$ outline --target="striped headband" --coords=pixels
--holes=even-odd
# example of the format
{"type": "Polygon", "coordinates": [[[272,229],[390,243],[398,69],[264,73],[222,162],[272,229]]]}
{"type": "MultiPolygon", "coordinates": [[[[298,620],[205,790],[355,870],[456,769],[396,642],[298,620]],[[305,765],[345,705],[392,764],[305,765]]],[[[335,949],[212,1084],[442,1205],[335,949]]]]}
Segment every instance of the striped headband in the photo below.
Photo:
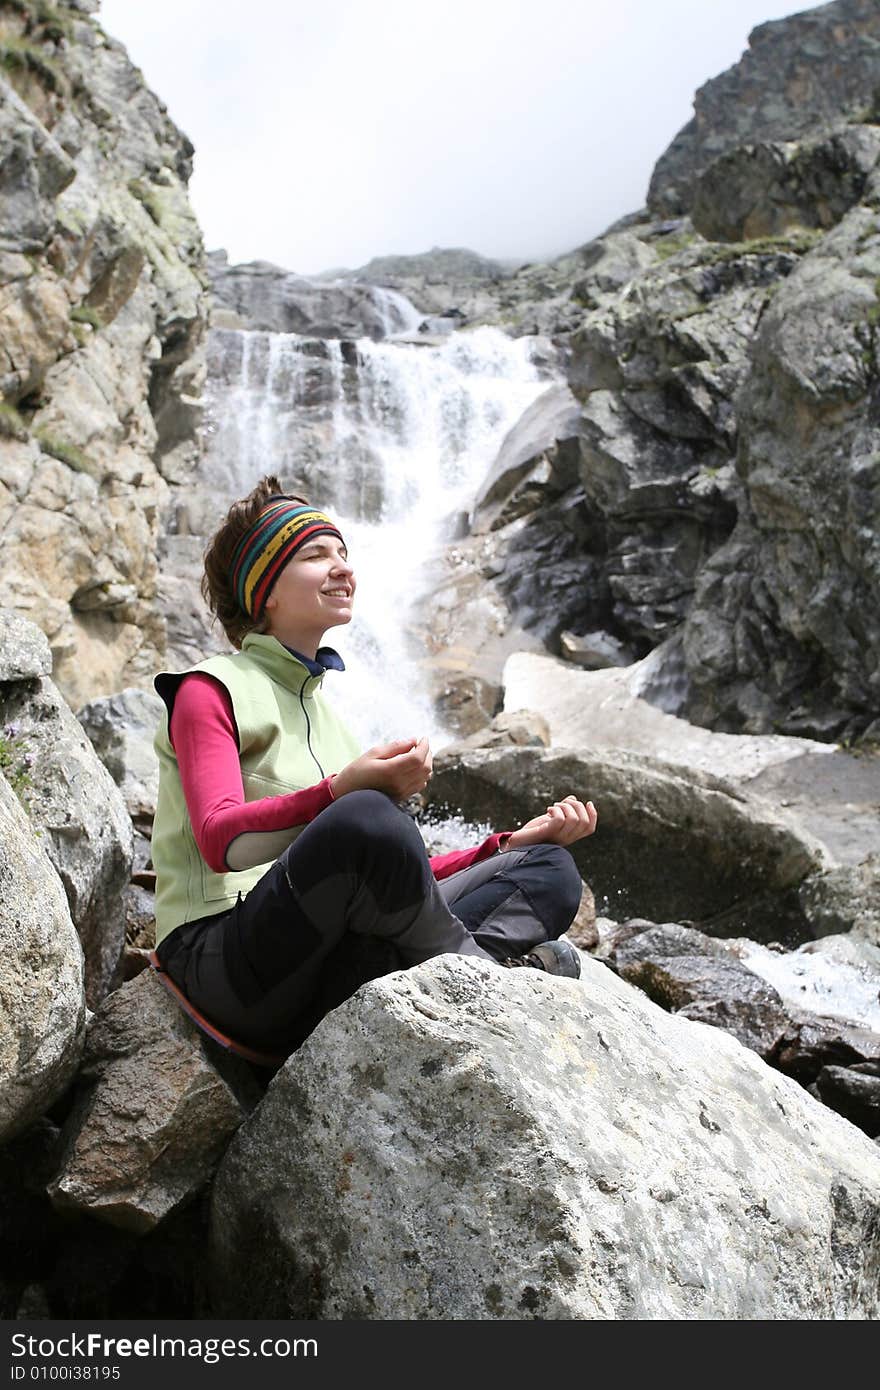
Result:
{"type": "Polygon", "coordinates": [[[241,610],[257,621],[261,618],[268,597],[275,582],[288,561],[300,547],[318,535],[329,534],[343,540],[342,534],[328,515],[309,506],[284,498],[274,498],[262,511],[236,547],[231,563],[232,585],[241,610]]]}

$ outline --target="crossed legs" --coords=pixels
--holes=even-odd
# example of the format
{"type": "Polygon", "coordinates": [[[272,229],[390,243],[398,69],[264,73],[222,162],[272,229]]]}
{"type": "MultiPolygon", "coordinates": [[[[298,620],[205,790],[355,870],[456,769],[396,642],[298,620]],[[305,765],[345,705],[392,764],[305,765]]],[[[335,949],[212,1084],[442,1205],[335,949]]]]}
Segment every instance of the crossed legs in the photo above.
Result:
{"type": "Polygon", "coordinates": [[[350,995],[363,980],[449,952],[500,961],[562,934],[572,922],[580,897],[581,879],[568,850],[547,844],[499,855],[438,882],[434,878],[421,836],[411,818],[383,793],[362,790],[343,797],[311,822],[234,911],[179,928],[159,950],[167,970],[197,1007],[236,1038],[258,1047],[285,1047],[307,1035],[328,1010],[350,995]]]}

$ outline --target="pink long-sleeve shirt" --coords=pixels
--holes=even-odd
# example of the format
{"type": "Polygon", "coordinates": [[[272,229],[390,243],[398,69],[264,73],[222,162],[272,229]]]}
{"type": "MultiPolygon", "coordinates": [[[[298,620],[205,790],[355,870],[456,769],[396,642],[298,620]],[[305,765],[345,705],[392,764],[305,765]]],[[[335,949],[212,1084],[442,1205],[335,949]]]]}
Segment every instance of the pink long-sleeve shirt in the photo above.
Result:
{"type": "MultiPolygon", "coordinates": [[[[228,873],[227,852],[237,836],[265,834],[274,838],[278,831],[310,822],[334,800],[330,785],[333,773],[308,789],[246,802],[241,774],[237,730],[230,696],[224,686],[206,673],[193,672],[181,682],[174,701],[169,730],[178,763],[185,798],[196,843],[208,866],[216,873],[228,873]]],[[[451,852],[430,858],[431,869],[438,881],[493,855],[506,844],[510,832],[494,833],[476,848],[451,852]]],[[[267,861],[275,857],[275,852],[267,852],[267,861]]]]}

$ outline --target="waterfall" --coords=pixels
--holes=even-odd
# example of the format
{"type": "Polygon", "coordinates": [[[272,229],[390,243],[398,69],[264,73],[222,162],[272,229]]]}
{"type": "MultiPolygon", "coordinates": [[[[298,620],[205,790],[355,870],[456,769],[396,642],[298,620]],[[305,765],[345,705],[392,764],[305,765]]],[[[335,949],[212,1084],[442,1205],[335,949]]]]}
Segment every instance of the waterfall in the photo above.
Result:
{"type": "Polygon", "coordinates": [[[393,290],[377,287],[373,287],[373,298],[381,315],[385,339],[417,332],[425,317],[403,294],[393,290]]]}
{"type": "MultiPolygon", "coordinates": [[[[350,342],[244,330],[214,330],[210,341],[206,443],[200,482],[217,509],[247,492],[264,472],[278,472],[287,488],[305,495],[339,519],[358,581],[354,620],[348,628],[329,629],[325,641],[339,649],[349,669],[344,676],[328,675],[323,690],[366,745],[396,737],[427,734],[435,747],[447,738],[419,685],[418,669],[407,646],[407,615],[422,587],[427,566],[456,518],[467,511],[509,428],[548,384],[533,358],[533,340],[510,338],[492,327],[455,332],[430,346],[395,340],[350,342]]],[[[406,321],[405,297],[389,292],[388,317],[406,321]]]]}

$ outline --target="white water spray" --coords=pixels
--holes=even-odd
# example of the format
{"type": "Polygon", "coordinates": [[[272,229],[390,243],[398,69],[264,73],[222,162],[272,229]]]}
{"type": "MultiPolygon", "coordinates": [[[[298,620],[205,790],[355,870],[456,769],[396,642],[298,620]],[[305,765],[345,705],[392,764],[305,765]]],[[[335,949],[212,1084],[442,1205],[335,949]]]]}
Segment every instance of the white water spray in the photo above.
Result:
{"type": "MultiPolygon", "coordinates": [[[[531,339],[511,339],[495,328],[452,333],[440,345],[421,346],[406,342],[361,340],[354,344],[251,331],[223,331],[215,334],[206,457],[201,469],[206,484],[221,500],[246,494],[263,473],[274,471],[304,487],[311,499],[335,515],[346,537],[359,585],[351,627],[331,629],[324,640],[340,649],[349,669],[344,676],[328,675],[323,689],[365,743],[427,733],[434,744],[443,734],[422,688],[418,668],[407,648],[407,618],[422,588],[429,563],[456,516],[467,511],[508,430],[547,384],[533,361],[531,339]]],[[[407,301],[395,294],[394,312],[402,319],[407,301]]]]}

